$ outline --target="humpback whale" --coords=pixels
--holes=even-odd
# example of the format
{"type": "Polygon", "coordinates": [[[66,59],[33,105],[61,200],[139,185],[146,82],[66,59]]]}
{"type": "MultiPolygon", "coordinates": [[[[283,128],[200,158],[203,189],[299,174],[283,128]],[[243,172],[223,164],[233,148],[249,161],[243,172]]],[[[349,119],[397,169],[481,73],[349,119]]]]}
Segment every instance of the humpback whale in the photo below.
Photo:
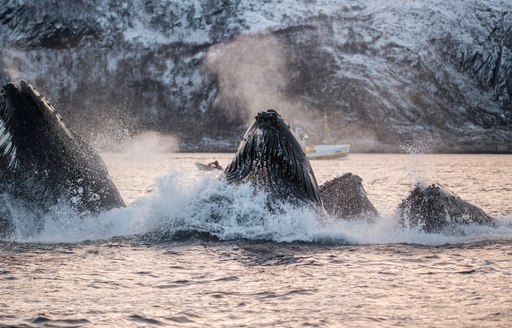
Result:
{"type": "MultiPolygon", "coordinates": [[[[67,126],[61,116],[44,97],[27,82],[22,80],[18,83],[9,83],[3,86],[0,95],[0,194],[7,195],[43,213],[59,202],[66,202],[80,212],[95,213],[113,208],[126,206],[109,175],[106,166],[98,153],[67,126]]],[[[0,220],[0,232],[9,224],[3,208],[0,220]]]]}
{"type": "Polygon", "coordinates": [[[352,220],[365,220],[372,223],[379,215],[377,210],[368,198],[360,177],[351,173],[347,173],[326,182],[320,186],[320,194],[324,208],[328,214],[341,219],[352,220]]]}
{"type": "Polygon", "coordinates": [[[312,204],[322,206],[317,182],[309,162],[304,153],[302,148],[292,132],[289,126],[275,110],[269,110],[258,113],[243,137],[234,158],[224,171],[225,179],[231,183],[251,182],[257,189],[266,190],[269,194],[272,201],[291,203],[295,205],[312,204]]]}
{"type": "Polygon", "coordinates": [[[398,208],[399,220],[402,226],[410,228],[416,228],[428,233],[457,233],[461,225],[476,224],[493,226],[496,222],[479,208],[465,201],[444,187],[438,184],[427,185],[423,184],[416,184],[408,197],[402,201],[398,208]]]}

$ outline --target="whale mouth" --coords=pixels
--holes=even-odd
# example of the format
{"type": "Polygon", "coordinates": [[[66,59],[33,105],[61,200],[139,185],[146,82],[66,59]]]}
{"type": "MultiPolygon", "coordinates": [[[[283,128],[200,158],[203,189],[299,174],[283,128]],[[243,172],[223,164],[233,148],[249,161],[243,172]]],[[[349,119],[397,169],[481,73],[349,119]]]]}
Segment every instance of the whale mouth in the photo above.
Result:
{"type": "Polygon", "coordinates": [[[317,183],[309,163],[300,145],[288,125],[275,110],[257,113],[254,121],[245,134],[233,161],[225,170],[225,176],[228,182],[251,182],[256,188],[265,190],[282,200],[294,203],[314,203],[321,204],[317,183]]]}
{"type": "Polygon", "coordinates": [[[17,83],[10,82],[1,87],[0,100],[0,188],[37,208],[45,211],[58,202],[65,202],[80,211],[95,213],[101,210],[124,206],[124,202],[108,174],[106,166],[98,153],[70,129],[68,129],[61,116],[42,94],[25,81],[21,80],[17,83]]]}
{"type": "Polygon", "coordinates": [[[1,89],[0,94],[0,165],[5,168],[9,170],[14,170],[18,167],[17,149],[13,141],[13,135],[9,129],[9,125],[11,118],[12,113],[8,110],[7,105],[9,95],[12,90],[17,91],[16,85],[12,83],[9,83],[1,89]]]}
{"type": "Polygon", "coordinates": [[[245,134],[235,157],[235,161],[226,169],[226,178],[230,181],[237,181],[254,178],[264,178],[268,180],[268,173],[266,177],[260,175],[264,171],[267,173],[278,166],[284,169],[288,167],[286,159],[288,154],[294,154],[288,142],[285,142],[288,138],[286,134],[281,131],[278,121],[281,117],[273,110],[257,113],[254,121],[245,134]]]}
{"type": "Polygon", "coordinates": [[[4,87],[0,89],[0,113],[3,113],[5,111],[6,101],[5,87],[4,87]]]}
{"type": "Polygon", "coordinates": [[[21,110],[26,111],[26,115],[34,115],[40,119],[45,123],[46,128],[51,129],[53,133],[63,133],[72,139],[76,139],[76,135],[68,128],[59,112],[53,107],[47,99],[25,80],[21,80],[18,82],[10,82],[3,87],[4,99],[3,111],[7,113],[6,115],[21,115],[19,114],[9,113],[9,103],[19,111],[21,110]],[[54,128],[58,126],[60,128],[54,128]]]}

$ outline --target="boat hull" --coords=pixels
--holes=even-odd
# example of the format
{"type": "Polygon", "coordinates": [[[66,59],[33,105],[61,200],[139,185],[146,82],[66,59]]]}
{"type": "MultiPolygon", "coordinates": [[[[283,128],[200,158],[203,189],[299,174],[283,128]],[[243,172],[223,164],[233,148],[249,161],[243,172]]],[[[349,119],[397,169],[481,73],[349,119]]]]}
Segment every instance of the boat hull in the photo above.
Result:
{"type": "Polygon", "coordinates": [[[342,144],[338,145],[318,145],[310,149],[306,149],[306,155],[308,159],[313,160],[324,160],[339,159],[345,157],[347,157],[350,151],[350,145],[346,144],[342,144]]]}

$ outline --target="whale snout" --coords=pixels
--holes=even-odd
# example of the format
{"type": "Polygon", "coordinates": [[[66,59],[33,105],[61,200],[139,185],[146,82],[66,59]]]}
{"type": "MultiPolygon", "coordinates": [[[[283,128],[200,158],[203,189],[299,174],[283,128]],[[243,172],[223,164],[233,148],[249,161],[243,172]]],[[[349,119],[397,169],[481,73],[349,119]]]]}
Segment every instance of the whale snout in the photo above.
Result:
{"type": "Polygon", "coordinates": [[[255,119],[258,123],[267,124],[276,124],[279,117],[279,115],[275,110],[271,110],[271,109],[264,112],[260,112],[256,115],[255,119]]]}
{"type": "Polygon", "coordinates": [[[32,86],[28,82],[24,80],[20,80],[19,82],[12,82],[12,81],[8,83],[3,86],[1,91],[3,99],[9,100],[14,99],[18,99],[22,96],[26,97],[27,95],[36,93],[32,86]]]}
{"type": "Polygon", "coordinates": [[[308,204],[315,204],[321,206],[321,202],[316,179],[302,148],[292,132],[289,125],[275,110],[270,109],[258,113],[254,121],[246,132],[239,147],[234,159],[225,170],[225,177],[230,182],[236,183],[249,181],[257,188],[268,191],[272,202],[276,200],[287,202],[297,205],[308,204]]]}
{"type": "Polygon", "coordinates": [[[19,88],[17,84],[13,82],[9,82],[2,87],[2,94],[3,98],[7,99],[14,96],[17,93],[19,93],[19,88]]]}

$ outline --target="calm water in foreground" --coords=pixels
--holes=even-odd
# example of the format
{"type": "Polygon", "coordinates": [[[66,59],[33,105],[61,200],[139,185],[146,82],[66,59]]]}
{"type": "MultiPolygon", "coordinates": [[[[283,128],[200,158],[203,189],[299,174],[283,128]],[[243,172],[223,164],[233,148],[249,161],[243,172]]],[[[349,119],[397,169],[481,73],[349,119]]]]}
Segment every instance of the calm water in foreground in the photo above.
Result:
{"type": "Polygon", "coordinates": [[[0,242],[0,326],[53,327],[99,326],[282,327],[320,326],[365,327],[427,326],[452,327],[512,326],[512,156],[484,155],[367,155],[351,154],[349,160],[312,162],[319,184],[348,171],[360,175],[369,197],[382,215],[377,224],[335,221],[304,210],[291,208],[284,213],[267,213],[263,195],[254,194],[249,186],[229,187],[218,179],[219,173],[199,172],[193,162],[207,162],[217,159],[225,167],[233,154],[104,154],[111,174],[129,206],[91,218],[80,218],[68,208],[57,208],[46,217],[43,231],[33,234],[29,218],[20,212],[16,238],[0,242]],[[438,182],[498,219],[497,228],[466,227],[464,236],[444,236],[400,229],[393,211],[417,181],[438,182]]]}

